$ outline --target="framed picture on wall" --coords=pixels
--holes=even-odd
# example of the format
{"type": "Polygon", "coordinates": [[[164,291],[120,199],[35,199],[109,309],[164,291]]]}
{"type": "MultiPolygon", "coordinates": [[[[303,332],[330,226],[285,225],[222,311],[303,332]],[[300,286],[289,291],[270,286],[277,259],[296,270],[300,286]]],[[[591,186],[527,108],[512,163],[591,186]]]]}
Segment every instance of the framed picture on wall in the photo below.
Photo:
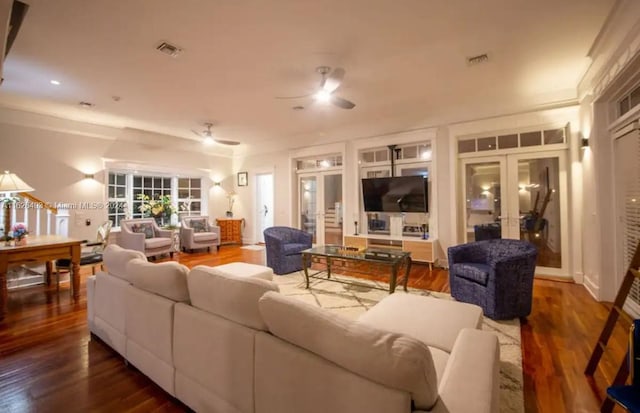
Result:
{"type": "Polygon", "coordinates": [[[248,184],[248,173],[246,172],[239,172],[237,175],[237,182],[238,186],[247,186],[248,184]]]}

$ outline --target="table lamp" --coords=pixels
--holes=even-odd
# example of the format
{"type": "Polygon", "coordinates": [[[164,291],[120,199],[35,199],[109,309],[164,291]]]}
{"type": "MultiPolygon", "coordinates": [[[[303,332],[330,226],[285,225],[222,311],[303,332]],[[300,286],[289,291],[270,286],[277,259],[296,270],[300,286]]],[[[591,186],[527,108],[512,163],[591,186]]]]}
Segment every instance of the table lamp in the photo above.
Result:
{"type": "MultiPolygon", "coordinates": [[[[11,173],[8,171],[4,171],[4,173],[0,175],[0,194],[4,194],[5,198],[9,198],[13,193],[28,192],[35,190],[27,184],[15,174],[11,173]]],[[[11,211],[10,213],[11,204],[11,200],[4,199],[4,233],[3,237],[6,242],[9,238],[9,233],[11,226],[11,211]]]]}

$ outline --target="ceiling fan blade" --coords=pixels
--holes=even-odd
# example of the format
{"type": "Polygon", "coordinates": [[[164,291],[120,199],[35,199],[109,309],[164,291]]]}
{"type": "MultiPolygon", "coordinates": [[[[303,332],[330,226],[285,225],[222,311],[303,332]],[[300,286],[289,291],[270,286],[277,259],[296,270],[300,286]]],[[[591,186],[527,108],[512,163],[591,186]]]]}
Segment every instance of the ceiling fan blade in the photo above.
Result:
{"type": "Polygon", "coordinates": [[[214,139],[215,142],[224,145],[234,146],[240,144],[240,142],[236,141],[220,139],[214,139]]]}
{"type": "Polygon", "coordinates": [[[355,107],[356,105],[352,102],[348,100],[332,95],[330,98],[330,102],[335,105],[341,108],[346,109],[351,109],[355,107]]]}
{"type": "Polygon", "coordinates": [[[341,68],[336,68],[330,73],[322,85],[322,89],[330,93],[336,90],[340,85],[345,74],[345,70],[341,68]]]}
{"type": "Polygon", "coordinates": [[[275,99],[297,99],[309,97],[313,95],[313,93],[310,93],[308,94],[296,96],[275,96],[275,99]]]}
{"type": "Polygon", "coordinates": [[[191,130],[196,136],[201,137],[202,137],[202,133],[201,132],[197,132],[196,130],[191,129],[191,130]]]}

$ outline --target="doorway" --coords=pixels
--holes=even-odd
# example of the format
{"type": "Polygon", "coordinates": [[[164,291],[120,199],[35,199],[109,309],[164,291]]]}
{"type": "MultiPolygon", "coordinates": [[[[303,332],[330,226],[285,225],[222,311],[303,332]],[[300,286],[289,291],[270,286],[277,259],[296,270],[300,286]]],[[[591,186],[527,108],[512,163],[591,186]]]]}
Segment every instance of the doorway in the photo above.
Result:
{"type": "Polygon", "coordinates": [[[462,238],[466,242],[500,238],[520,239],[529,241],[538,248],[537,273],[556,276],[568,276],[567,173],[566,175],[565,151],[545,151],[547,152],[523,153],[462,159],[461,163],[462,191],[462,238]]]}
{"type": "Polygon", "coordinates": [[[299,228],[311,234],[313,243],[321,245],[331,244],[342,245],[343,241],[343,218],[342,185],[342,173],[334,171],[310,174],[300,174],[298,178],[299,198],[299,228]]]}
{"type": "Polygon", "coordinates": [[[256,174],[256,206],[255,210],[257,214],[256,219],[256,239],[258,243],[264,243],[264,231],[265,229],[274,225],[274,218],[273,214],[274,208],[274,194],[273,173],[256,174]]]}

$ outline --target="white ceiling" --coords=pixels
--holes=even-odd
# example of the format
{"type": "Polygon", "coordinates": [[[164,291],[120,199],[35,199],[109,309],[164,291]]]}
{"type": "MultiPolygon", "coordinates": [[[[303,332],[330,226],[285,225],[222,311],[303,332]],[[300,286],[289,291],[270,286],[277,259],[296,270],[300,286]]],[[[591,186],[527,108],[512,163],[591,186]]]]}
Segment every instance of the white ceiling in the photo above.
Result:
{"type": "Polygon", "coordinates": [[[587,54],[616,0],[314,0],[216,0],[26,0],[31,6],[16,41],[5,62],[0,105],[110,126],[137,128],[197,140],[191,129],[201,130],[203,121],[215,121],[214,130],[220,138],[242,141],[239,153],[261,152],[392,132],[525,110],[576,99],[576,86],[590,63],[587,54]],[[357,103],[353,111],[311,103],[312,99],[278,100],[273,97],[311,93],[321,80],[314,69],[320,65],[345,68],[347,74],[336,94],[357,103]],[[154,50],[159,41],[169,41],[185,50],[175,59],[154,50]],[[488,52],[490,62],[468,67],[465,58],[488,52]],[[78,101],[96,103],[93,109],[79,108],[78,101]],[[294,105],[305,105],[304,111],[292,111],[294,105]],[[60,87],[49,84],[51,78],[61,81],[60,87]]]}

